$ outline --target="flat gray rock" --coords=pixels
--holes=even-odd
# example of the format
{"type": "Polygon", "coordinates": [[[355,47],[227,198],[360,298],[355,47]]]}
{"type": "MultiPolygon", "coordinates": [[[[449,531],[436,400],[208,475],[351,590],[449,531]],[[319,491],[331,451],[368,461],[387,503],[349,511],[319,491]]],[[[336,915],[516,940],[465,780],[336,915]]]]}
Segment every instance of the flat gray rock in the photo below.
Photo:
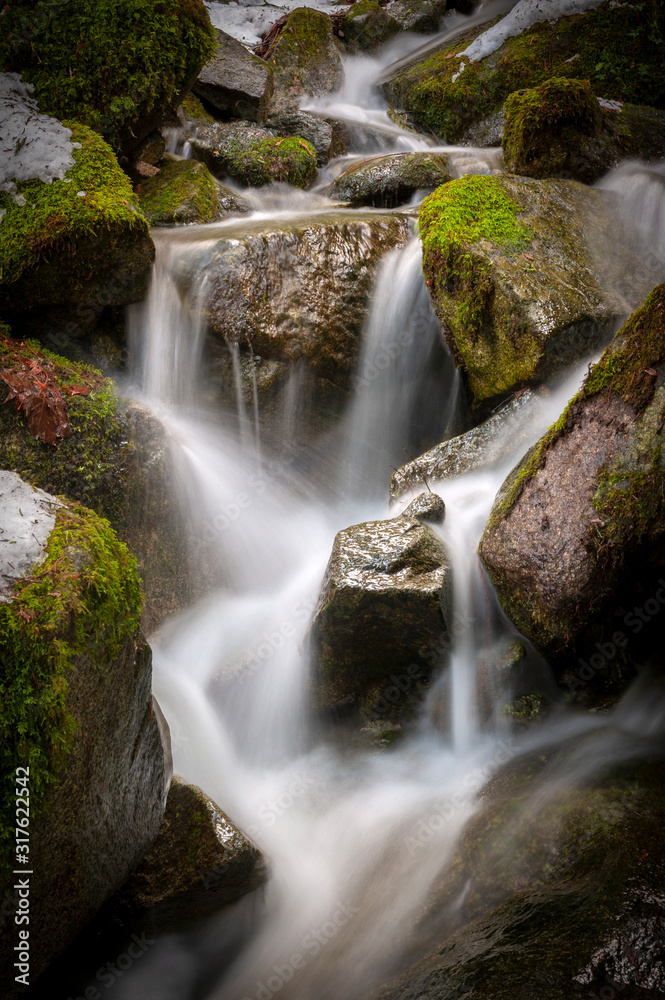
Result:
{"type": "Polygon", "coordinates": [[[229,112],[235,117],[257,121],[263,112],[273,90],[272,71],[261,59],[253,55],[237,40],[223,31],[217,30],[217,49],[214,56],[204,67],[192,87],[193,91],[221,112],[229,112]]]}
{"type": "Polygon", "coordinates": [[[8,601],[10,592],[15,582],[29,576],[33,568],[44,558],[47,542],[55,523],[55,511],[60,502],[55,497],[43,491],[32,487],[13,472],[2,470],[0,474],[0,601],[8,601]]]}

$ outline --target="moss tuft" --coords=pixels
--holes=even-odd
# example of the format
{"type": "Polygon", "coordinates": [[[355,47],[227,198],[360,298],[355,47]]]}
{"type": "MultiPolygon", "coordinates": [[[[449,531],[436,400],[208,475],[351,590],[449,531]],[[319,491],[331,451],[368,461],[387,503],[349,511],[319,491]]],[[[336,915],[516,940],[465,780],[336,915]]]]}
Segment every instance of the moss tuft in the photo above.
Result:
{"type": "Polygon", "coordinates": [[[152,226],[192,223],[209,223],[219,218],[219,201],[215,182],[206,165],[189,159],[178,161],[167,161],[161,168],[160,173],[141,182],[138,192],[141,208],[152,226]]]}
{"type": "Polygon", "coordinates": [[[45,560],[31,577],[17,584],[10,603],[0,604],[0,757],[3,777],[0,831],[0,854],[6,863],[13,841],[15,810],[14,796],[16,767],[30,767],[30,815],[39,815],[50,787],[55,783],[74,740],[76,724],[66,705],[69,673],[78,657],[84,657],[89,669],[99,669],[98,664],[109,664],[119,653],[123,644],[139,627],[141,601],[135,561],[104,519],[78,505],[59,506],[55,526],[48,541],[45,560]]]}
{"type": "Polygon", "coordinates": [[[313,180],[317,172],[317,157],[313,146],[307,140],[296,138],[270,138],[249,143],[232,141],[228,144],[226,156],[229,174],[247,186],[260,186],[274,182],[285,182],[297,187],[303,187],[313,180]]]}
{"type": "Polygon", "coordinates": [[[184,98],[180,106],[181,114],[186,120],[194,122],[199,122],[207,124],[214,124],[216,120],[204,107],[200,99],[194,93],[190,92],[184,98]]]}
{"type": "MultiPolygon", "coordinates": [[[[215,50],[216,38],[203,0],[61,0],[56,4],[46,0],[7,3],[3,12],[3,41],[0,51],[0,69],[21,71],[25,79],[35,84],[35,95],[41,110],[56,117],[76,119],[100,132],[116,149],[128,141],[131,149],[133,132],[142,121],[151,121],[151,127],[160,123],[164,110],[174,105],[215,50]]],[[[135,137],[139,140],[150,128],[135,137]]]]}

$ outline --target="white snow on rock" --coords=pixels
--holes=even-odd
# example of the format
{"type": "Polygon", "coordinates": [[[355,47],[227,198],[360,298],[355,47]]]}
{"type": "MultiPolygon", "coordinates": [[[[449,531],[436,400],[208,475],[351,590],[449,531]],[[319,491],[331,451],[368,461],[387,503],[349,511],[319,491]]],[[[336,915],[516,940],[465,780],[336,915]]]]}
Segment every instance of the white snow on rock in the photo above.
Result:
{"type": "Polygon", "coordinates": [[[8,471],[0,471],[0,601],[5,602],[11,600],[10,591],[16,582],[29,576],[36,565],[43,560],[48,540],[55,523],[55,512],[60,503],[56,498],[41,490],[33,488],[15,473],[8,471]]]}
{"type": "Polygon", "coordinates": [[[623,109],[623,102],[615,100],[610,100],[602,98],[597,98],[599,104],[601,108],[608,110],[621,112],[623,109]]]}
{"type": "Polygon", "coordinates": [[[330,0],[282,0],[278,3],[262,2],[255,0],[231,0],[231,2],[206,2],[213,26],[224,31],[250,48],[254,48],[260,41],[265,32],[282,16],[299,7],[306,6],[327,13],[339,12],[339,7],[330,0]]]}
{"type": "Polygon", "coordinates": [[[566,16],[580,13],[599,6],[604,0],[519,0],[515,7],[500,21],[475,39],[462,54],[472,62],[482,60],[500,48],[509,38],[517,36],[536,23],[547,20],[554,21],[566,16]]]}
{"type": "Polygon", "coordinates": [[[15,192],[16,182],[39,179],[48,183],[63,179],[67,171],[74,165],[73,152],[80,144],[71,142],[72,132],[55,119],[41,113],[36,101],[30,96],[33,86],[23,82],[20,75],[15,73],[0,73],[0,191],[15,192]]]}

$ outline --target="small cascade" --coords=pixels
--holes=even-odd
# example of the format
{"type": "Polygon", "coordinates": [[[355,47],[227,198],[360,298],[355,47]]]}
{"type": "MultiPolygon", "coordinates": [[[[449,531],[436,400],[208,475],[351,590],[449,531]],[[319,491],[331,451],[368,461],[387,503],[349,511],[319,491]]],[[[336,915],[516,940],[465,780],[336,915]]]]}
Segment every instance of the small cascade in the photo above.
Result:
{"type": "Polygon", "coordinates": [[[665,277],[665,161],[648,164],[637,161],[627,161],[612,170],[598,182],[597,187],[601,190],[614,193],[618,199],[621,219],[633,243],[634,249],[644,259],[645,265],[653,275],[651,286],[661,282],[665,277]]]}

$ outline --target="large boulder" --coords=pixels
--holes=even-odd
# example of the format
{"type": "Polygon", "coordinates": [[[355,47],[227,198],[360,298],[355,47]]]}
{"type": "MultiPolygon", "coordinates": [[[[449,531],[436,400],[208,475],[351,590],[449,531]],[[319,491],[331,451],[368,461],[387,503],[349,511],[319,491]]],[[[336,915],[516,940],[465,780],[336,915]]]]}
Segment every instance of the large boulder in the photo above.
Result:
{"type": "Polygon", "coordinates": [[[357,0],[349,9],[344,17],[343,24],[344,40],[349,52],[371,51],[386,43],[401,30],[400,23],[390,15],[377,0],[357,0]]]}
{"type": "Polygon", "coordinates": [[[661,608],[665,526],[665,475],[663,469],[665,390],[662,384],[665,359],[665,285],[660,285],[624,325],[558,421],[506,480],[496,501],[480,546],[480,554],[504,608],[516,626],[544,651],[556,657],[560,678],[573,694],[590,694],[596,697],[621,690],[650,645],[659,652],[658,635],[649,635],[648,623],[661,608]],[[569,655],[573,644],[579,659],[575,663],[569,655]]]}
{"type": "Polygon", "coordinates": [[[423,202],[420,213],[424,269],[435,309],[452,350],[467,379],[473,401],[478,405],[504,396],[513,389],[545,381],[606,343],[618,323],[643,296],[644,269],[623,244],[610,199],[573,181],[541,181],[508,175],[463,177],[439,188],[423,202]],[[609,258],[602,250],[610,244],[614,249],[609,258]]]}
{"type": "Polygon", "coordinates": [[[220,123],[200,128],[190,142],[198,157],[205,162],[214,174],[219,177],[229,176],[247,186],[261,186],[274,182],[285,182],[297,187],[305,187],[317,174],[317,154],[312,145],[302,138],[294,137],[278,138],[273,131],[242,122],[237,124],[220,123]]]}
{"type": "Polygon", "coordinates": [[[157,174],[142,181],[137,190],[141,209],[152,227],[196,223],[203,224],[215,221],[232,212],[246,212],[250,207],[231,190],[216,183],[205,164],[187,159],[165,161],[157,174]]]}
{"type": "Polygon", "coordinates": [[[259,121],[264,115],[273,88],[272,71],[264,61],[250,53],[238,40],[218,29],[216,33],[217,45],[213,57],[202,69],[193,85],[193,91],[224,116],[259,121]]]}
{"type": "Polygon", "coordinates": [[[548,80],[538,88],[518,91],[507,99],[505,107],[506,117],[502,143],[506,168],[510,172],[537,178],[561,176],[592,183],[623,159],[636,156],[646,160],[662,158],[665,153],[665,112],[650,108],[641,108],[619,102],[596,101],[588,81],[561,78],[548,80]]]}
{"type": "Polygon", "coordinates": [[[660,54],[662,40],[658,0],[650,0],[645,4],[631,0],[619,7],[613,0],[562,6],[570,16],[558,17],[536,0],[525,0],[501,20],[475,26],[446,43],[442,48],[419,63],[400,68],[382,85],[389,102],[412,113],[417,123],[450,144],[470,140],[471,129],[494,116],[511,93],[525,87],[536,87],[551,77],[588,79],[596,96],[665,108],[665,71],[660,54]],[[640,73],[634,72],[634,60],[639,60],[640,73]],[[580,12],[580,6],[594,7],[580,12]],[[604,57],[599,60],[599,45],[604,57]]]}
{"type": "Polygon", "coordinates": [[[410,30],[425,33],[435,32],[439,30],[442,18],[448,6],[448,0],[393,0],[388,7],[388,12],[392,18],[396,20],[402,30],[410,30]]]}
{"type": "Polygon", "coordinates": [[[166,122],[215,48],[215,35],[203,0],[144,0],[137,6],[136,0],[120,0],[111,6],[103,0],[62,0],[55,17],[50,0],[32,0],[28,3],[10,5],[3,13],[3,30],[0,45],[0,70],[23,72],[24,79],[35,85],[35,96],[44,111],[60,119],[73,119],[101,133],[116,151],[130,152],[153,130],[166,122]]]}
{"type": "MultiPolygon", "coordinates": [[[[2,472],[0,485],[4,537],[0,613],[0,667],[3,696],[0,720],[3,785],[1,892],[17,887],[13,868],[27,872],[15,900],[18,911],[29,912],[29,970],[31,981],[61,952],[130,874],[157,837],[164,810],[170,775],[169,755],[151,699],[151,655],[139,629],[141,602],[135,562],[106,521],[79,505],[64,502],[34,489],[13,473],[2,472]],[[17,835],[16,796],[29,802],[29,839],[17,835]],[[12,565],[13,540],[24,556],[19,565],[12,565]],[[26,552],[26,524],[32,549],[26,552]]],[[[12,921],[0,930],[1,977],[4,996],[17,996],[23,987],[15,981],[18,926],[12,921]]]]}
{"type": "Polygon", "coordinates": [[[235,383],[228,343],[240,345],[241,386],[247,405],[251,406],[256,387],[261,415],[269,424],[283,409],[287,399],[289,382],[295,370],[300,370],[305,405],[311,412],[304,425],[313,433],[337,418],[347,398],[352,373],[355,369],[370,291],[382,257],[408,239],[407,217],[359,215],[341,215],[286,228],[266,228],[261,233],[234,234],[233,243],[222,239],[211,252],[212,260],[208,265],[207,327],[218,345],[216,352],[219,382],[231,405],[235,405],[235,383]]]}
{"type": "Polygon", "coordinates": [[[143,625],[149,632],[166,617],[194,600],[206,574],[194,569],[187,544],[188,527],[184,524],[171,489],[174,473],[170,443],[160,422],[139,404],[122,401],[114,384],[90,367],[66,360],[32,343],[21,343],[4,336],[0,338],[0,381],[2,392],[0,407],[0,466],[14,470],[35,486],[83,503],[111,522],[138,561],[144,592],[143,625]],[[5,402],[10,389],[20,395],[5,402]]]}
{"type": "Polygon", "coordinates": [[[340,52],[338,44],[333,36],[331,20],[325,13],[306,7],[301,7],[292,11],[273,27],[271,41],[264,57],[273,72],[275,93],[271,103],[274,108],[288,106],[296,110],[301,95],[319,96],[334,92],[341,87],[344,77],[340,52]]]}
{"type": "Polygon", "coordinates": [[[311,626],[310,644],[313,660],[315,698],[319,707],[328,707],[349,696],[356,698],[377,685],[393,683],[391,675],[409,675],[425,668],[431,650],[445,647],[452,617],[450,564],[443,544],[427,521],[442,518],[442,512],[408,510],[391,520],[369,522],[344,529],[337,534],[311,626]]]}
{"type": "MultiPolygon", "coordinates": [[[[584,762],[579,748],[537,751],[509,762],[481,789],[479,808],[466,827],[439,890],[429,904],[414,950],[430,954],[371,996],[377,1000],[455,1000],[466,996],[481,1000],[582,1000],[589,997],[621,996],[627,1000],[657,1000],[665,986],[662,941],[665,919],[663,900],[662,780],[665,776],[661,746],[649,760],[647,748],[641,761],[592,770],[593,756],[607,751],[588,740],[584,762]]],[[[404,843],[409,852],[426,850],[455,808],[455,799],[438,805],[416,823],[404,843]]],[[[499,760],[512,755],[505,747],[499,760]]]]}
{"type": "Polygon", "coordinates": [[[330,199],[347,202],[353,205],[370,205],[376,207],[392,207],[408,202],[417,190],[432,190],[452,179],[447,157],[443,154],[408,152],[376,157],[352,165],[336,178],[327,193],[330,199]]]}

